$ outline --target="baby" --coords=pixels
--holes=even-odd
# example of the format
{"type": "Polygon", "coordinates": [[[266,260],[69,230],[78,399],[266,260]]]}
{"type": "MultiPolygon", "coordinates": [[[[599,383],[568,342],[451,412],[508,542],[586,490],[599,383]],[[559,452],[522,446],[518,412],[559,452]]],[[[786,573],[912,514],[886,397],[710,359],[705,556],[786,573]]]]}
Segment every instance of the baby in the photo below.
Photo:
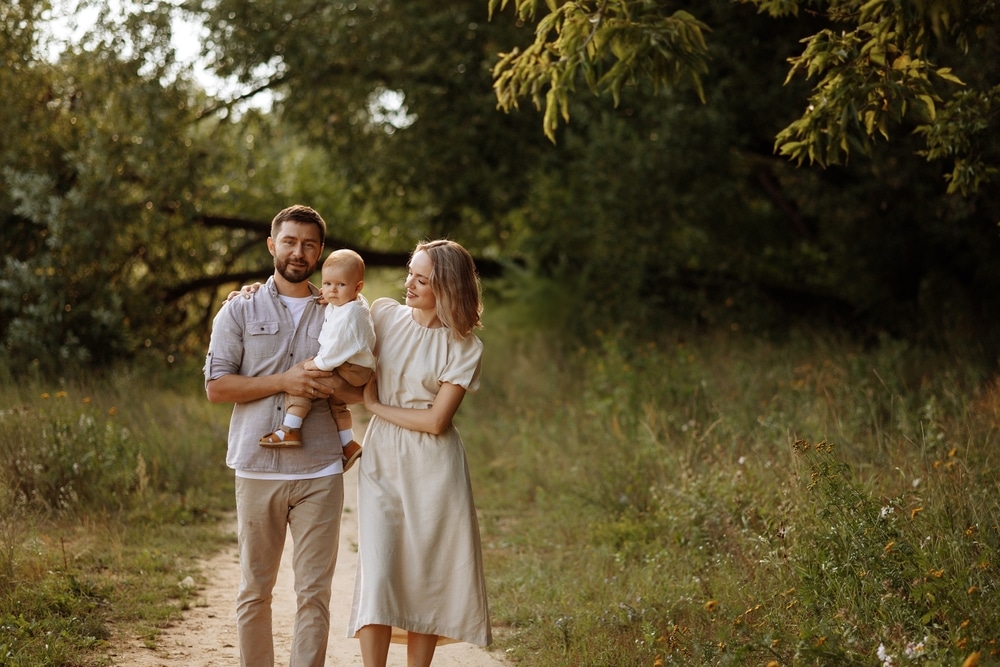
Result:
{"type": "MultiPolygon", "coordinates": [[[[375,364],[374,349],[375,335],[368,303],[360,293],[364,285],[365,264],[361,256],[352,250],[342,249],[331,252],[322,266],[322,295],[327,304],[324,323],[319,338],[320,347],[316,356],[305,364],[307,369],[334,370],[335,388],[344,387],[346,383],[356,387],[364,385],[372,375],[375,364]]],[[[312,401],[304,397],[286,395],[284,420],[281,428],[260,438],[260,446],[273,448],[301,446],[301,426],[312,405],[312,401]]],[[[336,392],[326,400],[336,423],[344,453],[344,471],[349,470],[361,455],[363,448],[354,440],[351,412],[336,392]]]]}

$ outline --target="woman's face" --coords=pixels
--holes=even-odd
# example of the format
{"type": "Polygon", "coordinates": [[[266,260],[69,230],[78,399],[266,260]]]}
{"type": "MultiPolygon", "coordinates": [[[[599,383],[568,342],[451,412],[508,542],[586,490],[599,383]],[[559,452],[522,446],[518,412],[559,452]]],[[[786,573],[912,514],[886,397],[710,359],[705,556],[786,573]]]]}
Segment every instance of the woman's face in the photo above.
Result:
{"type": "Polygon", "coordinates": [[[404,284],[406,289],[405,296],[406,305],[416,309],[434,311],[436,307],[436,299],[430,284],[430,276],[433,266],[430,256],[424,251],[419,251],[412,256],[407,277],[404,284]]]}

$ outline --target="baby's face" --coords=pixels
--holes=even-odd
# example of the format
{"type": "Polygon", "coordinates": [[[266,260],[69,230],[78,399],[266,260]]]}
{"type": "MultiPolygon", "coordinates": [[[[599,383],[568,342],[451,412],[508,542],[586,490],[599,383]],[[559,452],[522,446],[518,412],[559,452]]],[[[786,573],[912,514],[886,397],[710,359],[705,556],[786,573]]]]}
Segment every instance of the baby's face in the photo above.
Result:
{"type": "Polygon", "coordinates": [[[326,303],[340,306],[355,300],[361,290],[362,282],[355,276],[350,275],[351,272],[346,270],[342,267],[334,265],[334,266],[322,268],[322,283],[321,290],[326,303]]]}

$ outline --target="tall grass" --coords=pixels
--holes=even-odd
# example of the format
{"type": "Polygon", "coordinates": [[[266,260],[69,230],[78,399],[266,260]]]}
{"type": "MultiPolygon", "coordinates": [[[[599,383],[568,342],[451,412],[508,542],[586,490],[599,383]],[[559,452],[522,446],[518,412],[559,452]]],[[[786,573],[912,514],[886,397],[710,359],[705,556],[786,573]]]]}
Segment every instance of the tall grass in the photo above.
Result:
{"type": "Polygon", "coordinates": [[[217,524],[231,503],[231,476],[224,466],[226,415],[211,407],[193,382],[173,383],[140,371],[47,385],[41,381],[9,382],[0,393],[0,666],[109,665],[108,648],[118,631],[155,639],[157,627],[191,602],[194,590],[177,584],[188,576],[200,577],[196,559],[226,539],[217,524]]]}
{"type": "MultiPolygon", "coordinates": [[[[503,327],[503,317],[491,311],[482,389],[465,401],[458,418],[473,469],[498,644],[514,661],[531,666],[788,665],[997,665],[1000,654],[1000,476],[997,457],[1000,384],[959,356],[933,354],[890,340],[864,349],[831,335],[800,334],[778,343],[721,334],[641,346],[614,335],[599,336],[594,346],[566,348],[547,338],[503,327]]],[[[140,370],[48,386],[39,381],[3,382],[0,404],[0,665],[107,665],[116,633],[131,632],[155,641],[157,626],[192,602],[192,592],[176,584],[189,575],[199,579],[198,559],[226,538],[218,520],[232,505],[232,476],[223,463],[229,408],[205,402],[198,370],[180,375],[140,370]]]]}
{"type": "Polygon", "coordinates": [[[869,350],[824,335],[802,335],[779,344],[720,335],[662,345],[635,346],[609,335],[593,348],[567,350],[550,343],[518,344],[507,331],[488,331],[484,388],[463,407],[460,424],[469,450],[481,513],[493,613],[501,645],[515,659],[531,665],[819,665],[996,664],[1000,650],[1000,511],[997,451],[1000,390],[975,367],[887,340],[869,350]]]}

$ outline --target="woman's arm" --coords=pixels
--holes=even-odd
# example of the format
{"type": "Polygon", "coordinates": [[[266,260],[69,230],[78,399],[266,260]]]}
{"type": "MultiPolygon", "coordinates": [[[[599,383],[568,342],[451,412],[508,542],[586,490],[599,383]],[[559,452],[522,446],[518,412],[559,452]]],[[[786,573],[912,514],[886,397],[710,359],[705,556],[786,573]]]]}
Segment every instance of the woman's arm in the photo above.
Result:
{"type": "Polygon", "coordinates": [[[467,391],[464,387],[449,383],[442,383],[432,405],[428,409],[406,408],[384,405],[378,401],[376,381],[373,377],[364,387],[364,406],[371,413],[399,426],[412,430],[438,435],[450,428],[453,419],[467,391]]]}

